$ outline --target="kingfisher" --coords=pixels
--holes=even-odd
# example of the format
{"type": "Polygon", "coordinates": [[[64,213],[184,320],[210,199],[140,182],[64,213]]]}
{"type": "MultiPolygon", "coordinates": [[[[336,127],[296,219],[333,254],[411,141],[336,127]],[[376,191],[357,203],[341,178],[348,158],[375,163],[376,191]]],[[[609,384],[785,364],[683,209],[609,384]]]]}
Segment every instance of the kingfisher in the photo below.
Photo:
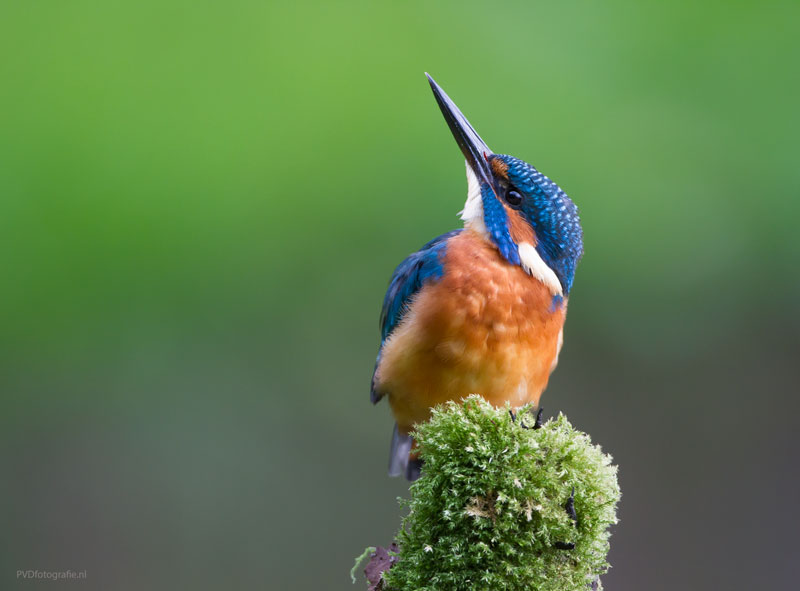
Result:
{"type": "Polygon", "coordinates": [[[386,396],[396,423],[391,442],[389,474],[416,480],[423,469],[410,434],[415,424],[428,420],[432,406],[478,393],[497,407],[509,403],[515,409],[527,404],[537,405],[557,362],[562,345],[568,299],[578,262],[583,255],[583,238],[577,207],[557,184],[522,159],[492,152],[444,90],[426,73],[438,105],[466,161],[467,198],[460,216],[465,226],[438,236],[401,262],[393,273],[383,303],[380,319],[381,343],[371,384],[371,400],[374,404],[386,396]]]}

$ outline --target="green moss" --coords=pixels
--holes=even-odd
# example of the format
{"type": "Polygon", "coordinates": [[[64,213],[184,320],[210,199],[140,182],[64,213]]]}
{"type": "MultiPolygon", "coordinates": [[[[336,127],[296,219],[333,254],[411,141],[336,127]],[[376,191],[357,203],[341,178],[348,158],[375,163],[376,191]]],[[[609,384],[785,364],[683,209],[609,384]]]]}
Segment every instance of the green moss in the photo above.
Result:
{"type": "Polygon", "coordinates": [[[509,590],[564,591],[599,586],[598,576],[607,570],[609,526],[616,522],[616,505],[620,497],[615,465],[585,433],[575,430],[562,414],[537,429],[520,427],[533,425],[533,416],[522,409],[514,422],[507,408],[498,410],[476,395],[461,403],[449,403],[434,410],[431,420],[419,426],[415,436],[426,464],[421,478],[411,486],[410,511],[398,535],[400,561],[383,576],[388,588],[400,591],[509,590]],[[565,508],[574,488],[574,521],[565,508]]]}

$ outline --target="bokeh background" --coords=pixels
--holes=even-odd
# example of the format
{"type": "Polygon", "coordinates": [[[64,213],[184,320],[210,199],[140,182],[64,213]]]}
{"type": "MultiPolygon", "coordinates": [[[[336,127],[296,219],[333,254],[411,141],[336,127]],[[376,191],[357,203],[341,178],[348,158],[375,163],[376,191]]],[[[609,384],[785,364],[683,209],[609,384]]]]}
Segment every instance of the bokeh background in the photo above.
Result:
{"type": "Polygon", "coordinates": [[[800,380],[800,274],[798,137],[800,133],[800,5],[794,2],[568,0],[564,2],[227,2],[74,0],[70,2],[4,2],[0,8],[0,467],[0,588],[54,587],[16,579],[17,569],[87,570],[88,581],[55,586],[86,589],[353,589],[347,572],[364,546],[389,543],[399,523],[406,484],[384,475],[391,427],[388,407],[367,402],[381,300],[393,266],[432,237],[457,226],[465,189],[463,162],[422,75],[431,71],[494,149],[527,159],[560,184],[581,207],[587,249],[573,291],[561,363],[542,402],[548,414],[563,411],[617,459],[623,492],[606,589],[788,589],[797,586],[800,380]]]}

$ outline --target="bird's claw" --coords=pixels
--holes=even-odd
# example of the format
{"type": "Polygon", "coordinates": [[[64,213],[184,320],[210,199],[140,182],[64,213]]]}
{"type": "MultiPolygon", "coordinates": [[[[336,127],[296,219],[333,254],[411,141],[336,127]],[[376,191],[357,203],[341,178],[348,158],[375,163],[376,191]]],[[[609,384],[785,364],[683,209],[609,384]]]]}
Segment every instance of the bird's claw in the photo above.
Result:
{"type": "Polygon", "coordinates": [[[542,419],[543,409],[544,408],[540,407],[537,413],[535,422],[533,428],[534,429],[540,429],[542,426],[542,419]]]}
{"type": "MultiPolygon", "coordinates": [[[[543,408],[540,408],[537,413],[535,421],[533,426],[529,426],[520,421],[520,426],[525,429],[532,429],[536,430],[542,427],[542,418],[543,408]]],[[[513,419],[513,414],[512,417],[513,419]]]]}
{"type": "MultiPolygon", "coordinates": [[[[524,429],[532,429],[536,430],[541,428],[543,423],[542,418],[543,408],[539,408],[538,412],[537,412],[534,424],[532,426],[526,425],[520,416],[519,426],[524,429]]],[[[517,423],[517,414],[515,414],[513,410],[509,409],[508,412],[510,416],[512,423],[517,423]]]]}

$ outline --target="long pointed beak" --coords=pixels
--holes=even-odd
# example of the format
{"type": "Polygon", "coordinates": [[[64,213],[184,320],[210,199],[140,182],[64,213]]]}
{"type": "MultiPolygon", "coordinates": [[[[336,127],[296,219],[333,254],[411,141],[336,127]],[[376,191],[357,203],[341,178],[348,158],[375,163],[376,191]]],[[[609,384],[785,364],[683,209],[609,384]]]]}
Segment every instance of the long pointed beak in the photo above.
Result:
{"type": "Polygon", "coordinates": [[[488,159],[493,153],[477,133],[456,105],[428,73],[425,74],[431,86],[433,93],[445,119],[454,137],[471,168],[481,182],[489,185],[497,197],[498,193],[497,184],[489,165],[488,159]]]}

